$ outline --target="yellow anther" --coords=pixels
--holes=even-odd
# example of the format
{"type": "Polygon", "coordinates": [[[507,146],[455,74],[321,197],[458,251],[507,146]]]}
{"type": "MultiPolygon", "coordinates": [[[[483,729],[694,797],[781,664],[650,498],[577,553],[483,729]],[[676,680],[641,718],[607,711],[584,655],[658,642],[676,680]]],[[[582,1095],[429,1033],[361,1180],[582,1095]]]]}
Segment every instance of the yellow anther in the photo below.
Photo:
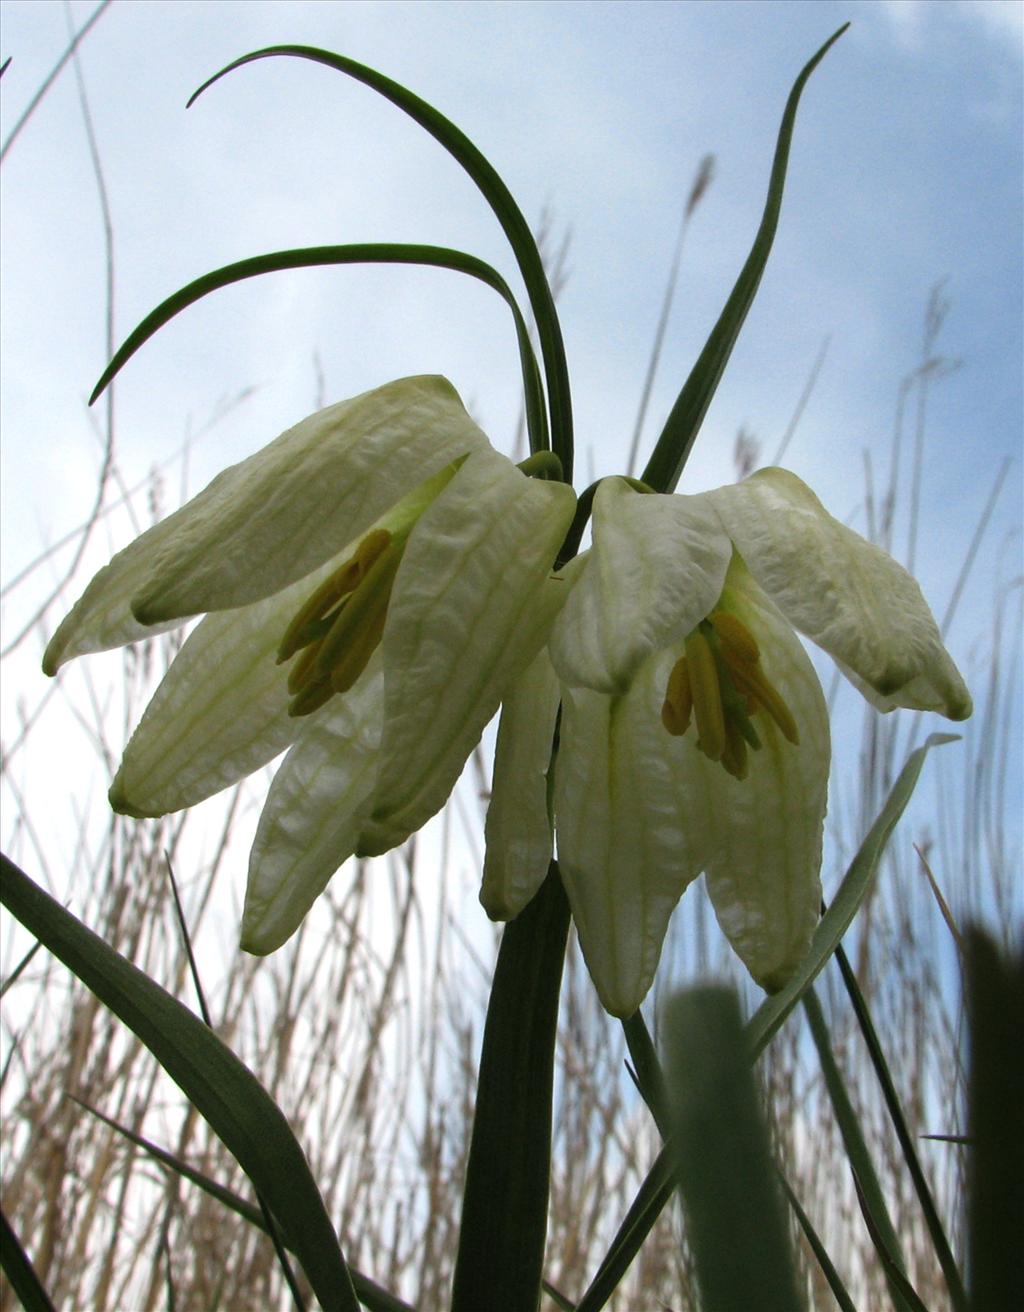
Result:
{"type": "Polygon", "coordinates": [[[328,617],[328,613],[337,603],[356,590],[367,576],[376,561],[392,542],[392,534],[385,529],[373,529],[361,540],[352,556],[334,571],[310,596],[291,621],[279,644],[277,663],[284,663],[299,650],[320,638],[331,626],[336,616],[328,617]]]}
{"type": "Polygon", "coordinates": [[[725,745],[725,723],[716,658],[708,639],[703,631],[698,627],[685,639],[685,647],[694,712],[698,733],[698,748],[712,760],[720,761],[725,745]]]}
{"type": "Polygon", "coordinates": [[[768,681],[759,662],[756,666],[735,666],[730,669],[737,690],[756,703],[756,709],[764,709],[774,721],[787,740],[794,744],[799,744],[799,735],[795,720],[786,702],[772,684],[768,681]]]}
{"type": "MultiPolygon", "coordinates": [[[[313,668],[314,678],[332,678],[336,670],[346,669],[353,649],[362,650],[364,644],[360,640],[360,631],[367,626],[373,627],[378,613],[386,611],[394,578],[401,560],[401,551],[395,550],[379,555],[357,589],[340,610],[330,630],[322,639],[313,668]]],[[[358,671],[365,667],[371,648],[358,671]]]]}
{"type": "Polygon", "coordinates": [[[693,699],[686,657],[682,656],[675,664],[670,674],[661,713],[662,722],[667,731],[674,736],[682,736],[689,726],[693,707],[693,699]]]}
{"type": "Polygon", "coordinates": [[[726,744],[721,757],[721,765],[734,777],[738,780],[746,779],[748,772],[748,758],[747,743],[736,724],[731,721],[727,721],[726,728],[726,744]]]}
{"type": "Polygon", "coordinates": [[[333,692],[339,694],[347,692],[356,682],[382,638],[386,617],[389,588],[380,604],[374,606],[373,611],[352,635],[351,641],[338,661],[332,668],[329,678],[333,692]]]}
{"type": "Polygon", "coordinates": [[[310,682],[297,693],[289,704],[288,713],[290,717],[296,718],[308,715],[319,709],[335,694],[328,679],[315,682],[310,682]]]}
{"type": "Polygon", "coordinates": [[[730,611],[720,609],[711,613],[685,640],[685,653],[671,669],[661,712],[662,723],[667,731],[677,737],[686,733],[692,717],[696,719],[698,749],[740,781],[747,777],[749,751],[761,749],[761,740],[751,718],[763,710],[792,744],[800,742],[795,719],[779,691],[770,683],[760,662],[760,647],[745,623],[730,611]]]}
{"type": "Polygon", "coordinates": [[[716,610],[709,615],[709,620],[720,640],[723,655],[730,661],[734,659],[750,664],[756,663],[760,657],[760,649],[755,639],[746,626],[734,613],[722,610],[716,610]]]}
{"type": "Polygon", "coordinates": [[[304,716],[318,709],[335,694],[348,691],[363,672],[382,637],[392,587],[403,555],[404,542],[383,530],[374,530],[363,539],[353,557],[320,586],[296,617],[282,641],[280,651],[293,654],[304,647],[289,674],[287,685],[292,697],[288,710],[290,717],[304,716]]]}

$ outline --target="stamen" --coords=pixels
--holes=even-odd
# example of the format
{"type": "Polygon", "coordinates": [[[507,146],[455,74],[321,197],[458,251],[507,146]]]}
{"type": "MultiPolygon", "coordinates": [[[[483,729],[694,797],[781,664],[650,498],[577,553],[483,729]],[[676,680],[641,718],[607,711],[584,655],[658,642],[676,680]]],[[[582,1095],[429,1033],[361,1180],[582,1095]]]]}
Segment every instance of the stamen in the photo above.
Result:
{"type": "Polygon", "coordinates": [[[722,754],[721,763],[728,773],[738,780],[746,779],[748,772],[748,759],[747,744],[739,729],[733,722],[729,721],[726,726],[726,743],[722,754]]]}
{"type": "Polygon", "coordinates": [[[338,602],[358,588],[380,556],[392,542],[392,534],[385,529],[372,529],[360,542],[351,556],[315,590],[292,619],[279,644],[277,663],[282,664],[297,652],[324,635],[332,626],[336,616],[328,617],[328,613],[338,602]]]}
{"type": "Polygon", "coordinates": [[[322,640],[316,662],[316,671],[320,676],[329,677],[342,660],[347,647],[353,640],[358,630],[371,619],[378,606],[386,608],[395,574],[401,559],[401,552],[394,551],[378,557],[358,589],[339,612],[329,632],[322,640]]]}
{"type": "Polygon", "coordinates": [[[787,740],[796,745],[799,741],[799,735],[795,720],[786,702],[765,676],[764,672],[759,663],[754,666],[737,666],[731,668],[731,673],[738,690],[756,701],[759,708],[764,709],[774,721],[787,740]]]}
{"type": "Polygon", "coordinates": [[[710,643],[702,628],[697,628],[684,641],[698,735],[698,748],[712,760],[720,761],[725,745],[725,724],[716,659],[710,643]]]}
{"type": "Polygon", "coordinates": [[[288,715],[293,718],[297,718],[308,715],[319,709],[335,694],[329,680],[310,681],[294,696],[288,707],[288,715]]]}
{"type": "Polygon", "coordinates": [[[719,609],[709,614],[685,639],[685,655],[677,661],[670,672],[661,713],[662,724],[669,733],[679,737],[687,732],[692,716],[697,720],[697,748],[739,780],[748,777],[748,750],[760,750],[763,744],[752,718],[763,710],[791,743],[798,744],[799,736],[795,719],[780,692],[770,683],[761,664],[759,644],[744,622],[730,611],[719,609]]]}
{"type": "Polygon", "coordinates": [[[742,621],[732,612],[718,610],[711,613],[708,618],[720,640],[723,652],[727,659],[735,659],[751,664],[757,663],[760,657],[760,650],[756,640],[742,621]]]}
{"type": "Polygon", "coordinates": [[[298,693],[309,684],[316,681],[312,676],[313,668],[320,649],[320,641],[315,641],[304,649],[289,671],[287,683],[288,692],[294,695],[298,693]]]}
{"type": "Polygon", "coordinates": [[[384,594],[382,602],[359,628],[342,659],[332,670],[330,676],[330,686],[334,693],[340,694],[348,691],[355,683],[365,668],[382,637],[387,613],[388,594],[384,594]]]}
{"type": "Polygon", "coordinates": [[[689,727],[693,706],[693,698],[686,658],[684,655],[675,663],[670,674],[661,713],[662,722],[667,731],[674,736],[683,736],[689,727]]]}

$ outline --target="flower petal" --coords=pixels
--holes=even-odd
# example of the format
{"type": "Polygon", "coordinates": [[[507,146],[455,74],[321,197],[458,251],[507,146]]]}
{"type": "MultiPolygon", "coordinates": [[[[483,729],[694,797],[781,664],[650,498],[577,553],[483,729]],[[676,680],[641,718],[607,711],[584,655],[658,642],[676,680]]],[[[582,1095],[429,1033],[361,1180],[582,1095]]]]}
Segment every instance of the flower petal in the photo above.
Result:
{"type": "Polygon", "coordinates": [[[542,587],[573,515],[575,497],[567,485],[528,479],[506,459],[489,448],[473,453],[413,529],[395,584],[382,641],[385,675],[385,712],[379,780],[372,818],[360,841],[359,851],[370,856],[390,849],[422,825],[444,804],[469,754],[495,712],[508,685],[528,666],[547,638],[553,618],[564,599],[564,582],[542,587]]]}
{"type": "Polygon", "coordinates": [[[799,744],[789,743],[768,715],[757,715],[755,725],[763,747],[749,754],[749,776],[740,782],[692,748],[689,736],[676,742],[689,749],[691,813],[707,826],[713,848],[706,867],[706,884],[721,927],[754,979],[769,992],[781,988],[807,951],[820,908],[820,871],[830,755],[828,713],[820,684],[809,659],[786,620],[736,558],[727,582],[727,602],[759,642],[763,672],[788,705],[798,727],[799,744]]]}
{"type": "Polygon", "coordinates": [[[343,697],[334,698],[320,713],[304,721],[301,734],[277,772],[260,819],[251,853],[241,936],[242,949],[261,955],[275,950],[291,936],[339,866],[353,854],[360,829],[370,805],[376,778],[383,690],[381,663],[378,653],[354,688],[343,697]]]}
{"type": "MultiPolygon", "coordinates": [[[[154,695],[129,743],[109,796],[114,810],[139,817],[162,815],[197,803],[264,765],[291,744],[301,731],[301,722],[289,716],[288,667],[277,664],[279,641],[302,604],[356,549],[358,538],[317,570],[262,602],[205,617],[183,646],[154,695]]],[[[396,534],[405,532],[454,475],[454,463],[423,482],[372,525],[396,534]]]]}
{"type": "MultiPolygon", "coordinates": [[[[625,1018],[636,1011],[653,982],[670,916],[688,884],[700,873],[710,850],[701,812],[688,810],[679,790],[681,743],[666,732],[659,718],[665,683],[660,677],[663,661],[657,654],[642,666],[630,691],[615,698],[586,689],[564,688],[559,753],[556,766],[555,799],[559,864],[588,968],[604,1007],[613,1015],[625,1018]]],[[[688,742],[689,755],[700,755],[688,742]]]]}
{"type": "Polygon", "coordinates": [[[731,545],[715,513],[703,496],[673,496],[637,493],[623,479],[604,479],[594,499],[593,543],[584,578],[573,591],[557,623],[551,642],[552,660],[562,682],[610,693],[624,693],[645,658],[671,641],[680,640],[710,611],[720,594],[731,555],[731,545]]]}
{"type": "Polygon", "coordinates": [[[485,824],[486,849],[480,902],[493,920],[511,920],[526,906],[546,876],[553,851],[552,822],[547,801],[553,734],[562,691],[544,647],[503,698],[493,771],[492,792],[485,824]]]}
{"type": "Polygon", "coordinates": [[[967,719],[972,709],[970,694],[943,645],[938,628],[915,580],[894,559],[829,515],[815,495],[794,474],[773,467],[759,471],[742,483],[706,494],[753,575],[791,623],[872,688],[885,709],[897,707],[937,711],[952,719],[967,719]]]}
{"type": "Polygon", "coordinates": [[[440,377],[402,379],[310,416],[254,455],[218,475],[203,492],[121,552],[95,577],[50,642],[43,667],[50,674],[72,656],[122,645],[200,612],[240,607],[277,592],[332,557],[410,489],[461,455],[487,445],[487,439],[466,413],[453,387],[440,377]]]}

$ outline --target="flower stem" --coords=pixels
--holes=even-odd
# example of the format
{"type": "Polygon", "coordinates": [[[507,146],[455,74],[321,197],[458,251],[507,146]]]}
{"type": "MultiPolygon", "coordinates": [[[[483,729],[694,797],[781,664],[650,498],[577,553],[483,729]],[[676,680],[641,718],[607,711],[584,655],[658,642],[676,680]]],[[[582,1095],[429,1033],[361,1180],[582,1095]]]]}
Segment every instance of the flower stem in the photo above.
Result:
{"type": "Polygon", "coordinates": [[[505,1312],[535,1312],[539,1302],[548,1208],[554,1056],[560,988],[570,911],[555,861],[533,901],[504,929],[491,993],[483,1040],[475,1116],[463,1203],[463,1212],[451,1307],[452,1312],[477,1312],[481,1308],[500,1308],[505,1312]]]}

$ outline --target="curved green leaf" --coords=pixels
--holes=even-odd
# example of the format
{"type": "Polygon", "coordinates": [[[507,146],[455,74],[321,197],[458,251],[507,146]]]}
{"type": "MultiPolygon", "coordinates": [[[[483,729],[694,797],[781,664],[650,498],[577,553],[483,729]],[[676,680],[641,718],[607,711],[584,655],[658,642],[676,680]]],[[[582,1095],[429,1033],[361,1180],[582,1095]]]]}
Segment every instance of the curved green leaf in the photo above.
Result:
{"type": "Polygon", "coordinates": [[[670,492],[674,490],[757,291],[772,245],[778,224],[790,148],[800,96],[809,77],[829,49],[848,28],[847,22],[825,43],[800,72],[788,98],[778,137],[763,216],[751,250],[720,316],[675,403],[641,479],[659,492],[670,492]]]}
{"type": "Polygon", "coordinates": [[[6,908],[142,1040],[172,1079],[178,1084],[233,1154],[273,1212],[291,1249],[297,1254],[324,1312],[358,1312],[358,1303],[336,1235],[306,1158],[283,1114],[247,1067],[214,1035],[200,1019],[64,909],[6,857],[0,854],[0,896],[6,908]]]}
{"type": "Polygon", "coordinates": [[[471,177],[495,214],[513,250],[524,281],[540,340],[550,407],[553,449],[562,461],[566,482],[572,482],[573,430],[567,362],[554,300],[532,231],[506,185],[488,160],[453,123],[414,93],[380,73],[345,56],[303,45],[280,45],[258,50],[233,61],[201,85],[187,103],[191,106],[204,91],[229,72],[251,62],[270,57],[285,56],[301,58],[332,68],[366,85],[404,111],[446,149],[471,177]]]}
{"type": "Polygon", "coordinates": [[[493,288],[505,299],[513,315],[521,359],[527,423],[532,452],[549,449],[543,390],[534,353],[522,314],[507,284],[491,266],[471,255],[447,248],[400,243],[369,243],[338,246],[325,246],[284,250],[235,262],[198,278],[163,301],[129,335],[104,370],[90,397],[91,405],[130,358],[170,319],[211,292],[241,281],[268,273],[292,269],[363,263],[407,264],[445,268],[472,276],[493,288]]]}

